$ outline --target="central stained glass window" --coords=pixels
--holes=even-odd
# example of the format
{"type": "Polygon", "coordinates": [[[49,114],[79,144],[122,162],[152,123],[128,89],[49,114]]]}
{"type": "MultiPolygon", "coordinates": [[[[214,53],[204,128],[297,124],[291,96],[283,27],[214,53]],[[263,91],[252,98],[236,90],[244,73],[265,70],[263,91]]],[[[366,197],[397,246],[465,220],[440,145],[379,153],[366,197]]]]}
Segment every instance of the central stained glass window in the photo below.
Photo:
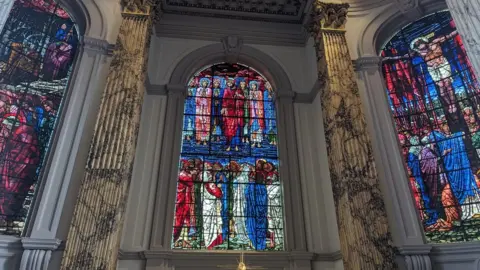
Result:
{"type": "Polygon", "coordinates": [[[172,248],[196,250],[203,249],[214,250],[283,250],[283,207],[282,190],[278,170],[277,128],[274,98],[275,92],[270,83],[254,69],[238,64],[227,64],[223,63],[211,66],[195,74],[188,84],[188,95],[185,100],[181,154],[178,178],[173,234],[172,248]]]}

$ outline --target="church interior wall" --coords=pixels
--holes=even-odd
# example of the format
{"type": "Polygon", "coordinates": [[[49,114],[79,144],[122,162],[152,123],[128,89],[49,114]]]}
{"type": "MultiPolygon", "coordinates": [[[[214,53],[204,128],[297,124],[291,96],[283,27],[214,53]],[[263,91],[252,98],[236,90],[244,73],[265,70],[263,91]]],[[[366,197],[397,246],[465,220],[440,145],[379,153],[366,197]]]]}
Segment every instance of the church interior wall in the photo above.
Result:
{"type": "MultiPolygon", "coordinates": [[[[302,47],[296,46],[276,46],[272,45],[246,44],[255,48],[265,53],[274,59],[286,72],[292,86],[292,90],[299,93],[310,93],[316,80],[316,72],[315,53],[313,45],[313,41],[309,40],[306,46],[302,47]]],[[[149,68],[148,68],[150,84],[155,85],[165,85],[167,84],[174,69],[181,59],[190,53],[202,47],[220,42],[201,40],[154,36],[151,43],[152,45],[149,54],[149,68]]]]}
{"type": "MultiPolygon", "coordinates": [[[[128,202],[118,269],[161,269],[162,260],[148,260],[147,266],[142,263],[148,250],[152,249],[152,238],[159,233],[158,228],[152,228],[152,217],[166,210],[155,209],[156,199],[166,196],[166,191],[158,186],[164,180],[159,172],[160,155],[162,151],[162,141],[171,140],[172,133],[164,130],[168,96],[147,94],[143,107],[142,118],[131,187],[128,202]]],[[[302,192],[308,192],[308,196],[302,196],[302,202],[295,201],[295,204],[303,204],[307,234],[309,239],[306,244],[310,253],[321,254],[312,262],[314,269],[342,269],[338,235],[327,161],[323,154],[326,150],[323,127],[321,112],[320,99],[318,96],[313,104],[294,104],[294,123],[282,123],[289,127],[295,127],[296,143],[299,147],[300,171],[300,180],[302,192]],[[309,122],[299,120],[304,118],[313,119],[309,122]]],[[[167,85],[178,63],[190,53],[198,49],[216,43],[209,41],[175,38],[155,37],[152,42],[149,57],[149,73],[150,85],[167,85]]],[[[316,78],[315,58],[311,59],[314,54],[313,45],[311,40],[305,48],[288,46],[250,45],[273,58],[283,68],[290,79],[293,90],[310,92],[316,78]]],[[[183,264],[194,264],[198,267],[198,262],[191,259],[185,261],[187,254],[180,253],[175,256],[180,258],[169,261],[179,270],[183,264]]],[[[166,229],[161,234],[168,234],[171,229],[171,225],[167,220],[164,225],[166,229]]],[[[161,251],[154,252],[171,252],[169,246],[164,246],[161,251]]],[[[281,260],[282,268],[291,263],[287,260],[281,260]]]]}

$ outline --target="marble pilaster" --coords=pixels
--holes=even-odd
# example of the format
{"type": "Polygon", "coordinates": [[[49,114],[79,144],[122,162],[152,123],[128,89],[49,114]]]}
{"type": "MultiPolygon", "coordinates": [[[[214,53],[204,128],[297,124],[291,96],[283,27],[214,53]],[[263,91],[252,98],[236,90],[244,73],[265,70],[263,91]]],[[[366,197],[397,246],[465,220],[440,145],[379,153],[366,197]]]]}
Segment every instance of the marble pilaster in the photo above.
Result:
{"type": "Polygon", "coordinates": [[[398,144],[397,134],[395,128],[388,103],[385,84],[381,69],[381,57],[375,56],[365,56],[355,60],[355,70],[357,74],[358,84],[365,110],[366,117],[372,137],[373,151],[375,157],[380,184],[384,197],[389,198],[385,202],[394,244],[398,251],[397,258],[400,269],[415,270],[432,270],[432,265],[429,255],[432,249],[431,245],[424,244],[423,229],[420,224],[417,211],[414,205],[398,144]]]}
{"type": "Polygon", "coordinates": [[[480,4],[480,0],[446,0],[450,12],[454,20],[457,30],[461,36],[464,43],[464,46],[470,61],[477,75],[480,75],[480,4]]]}
{"type": "Polygon", "coordinates": [[[77,170],[84,167],[87,153],[82,146],[84,142],[88,143],[93,133],[93,124],[88,120],[97,114],[100,98],[106,83],[106,79],[111,61],[112,44],[104,40],[83,36],[69,90],[68,104],[62,113],[62,124],[58,131],[59,135],[54,147],[55,151],[52,156],[51,166],[45,179],[43,190],[38,198],[38,205],[35,209],[26,234],[21,240],[22,251],[20,267],[15,269],[25,270],[58,269],[60,263],[63,245],[67,235],[68,225],[74,206],[70,198],[75,195],[76,185],[79,181],[77,170]]]}
{"type": "Polygon", "coordinates": [[[341,248],[345,269],[396,269],[395,253],[390,234],[384,201],[381,193],[370,140],[362,104],[346,40],[344,27],[348,10],[348,4],[328,4],[316,1],[312,10],[312,22],[310,30],[315,40],[317,55],[319,79],[324,82],[321,97],[328,157],[339,231],[341,248]]]}
{"type": "Polygon", "coordinates": [[[153,12],[150,5],[145,5],[144,1],[128,1],[123,12],[123,18],[109,74],[107,78],[107,85],[103,95],[95,127],[95,133],[91,143],[84,177],[80,189],[71,223],[62,264],[62,269],[116,269],[123,219],[132,171],[144,92],[145,73],[152,23],[153,12]]]}
{"type": "Polygon", "coordinates": [[[15,1],[13,0],[0,0],[0,33],[1,33],[8,18],[11,10],[15,1]]]}

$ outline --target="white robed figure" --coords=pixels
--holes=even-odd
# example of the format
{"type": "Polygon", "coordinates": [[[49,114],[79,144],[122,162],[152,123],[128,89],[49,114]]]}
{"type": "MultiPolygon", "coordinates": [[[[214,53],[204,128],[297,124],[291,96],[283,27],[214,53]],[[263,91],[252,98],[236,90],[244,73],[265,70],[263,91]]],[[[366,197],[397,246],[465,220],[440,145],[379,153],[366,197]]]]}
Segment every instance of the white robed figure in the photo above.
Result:
{"type": "Polygon", "coordinates": [[[241,165],[241,171],[239,175],[234,179],[233,186],[234,192],[233,213],[233,217],[235,225],[235,230],[238,242],[242,244],[248,244],[250,241],[247,234],[245,222],[245,212],[244,214],[245,206],[245,188],[249,181],[249,177],[251,166],[245,163],[241,165]]]}
{"type": "Polygon", "coordinates": [[[203,225],[202,223],[203,231],[203,236],[206,248],[209,248],[217,237],[218,235],[222,233],[222,218],[220,214],[221,208],[221,199],[219,199],[218,196],[221,198],[221,191],[218,187],[213,181],[211,171],[210,173],[211,166],[205,164],[205,170],[201,176],[203,184],[203,188],[201,189],[202,197],[202,209],[203,225]]]}
{"type": "Polygon", "coordinates": [[[271,246],[282,244],[282,237],[283,218],[282,207],[281,188],[279,183],[278,174],[272,173],[267,176],[267,180],[268,208],[268,229],[273,236],[270,237],[270,239],[274,239],[274,243],[271,243],[271,246]]]}

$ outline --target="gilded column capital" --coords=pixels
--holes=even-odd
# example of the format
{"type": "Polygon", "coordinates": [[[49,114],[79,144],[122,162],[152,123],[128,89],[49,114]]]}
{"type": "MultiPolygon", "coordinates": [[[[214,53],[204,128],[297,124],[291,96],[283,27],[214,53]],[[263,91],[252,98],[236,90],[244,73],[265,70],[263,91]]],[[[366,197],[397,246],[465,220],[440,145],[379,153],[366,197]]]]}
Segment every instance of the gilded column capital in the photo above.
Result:
{"type": "Polygon", "coordinates": [[[345,3],[339,4],[330,3],[326,3],[316,0],[318,1],[314,1],[313,6],[311,13],[311,19],[309,27],[309,30],[312,34],[317,33],[321,30],[331,30],[335,31],[344,30],[347,19],[349,4],[345,3]]]}
{"type": "Polygon", "coordinates": [[[154,0],[122,0],[122,12],[123,16],[133,16],[135,17],[140,16],[152,17],[154,20],[160,18],[160,9],[158,8],[160,5],[160,1],[154,0]]]}

